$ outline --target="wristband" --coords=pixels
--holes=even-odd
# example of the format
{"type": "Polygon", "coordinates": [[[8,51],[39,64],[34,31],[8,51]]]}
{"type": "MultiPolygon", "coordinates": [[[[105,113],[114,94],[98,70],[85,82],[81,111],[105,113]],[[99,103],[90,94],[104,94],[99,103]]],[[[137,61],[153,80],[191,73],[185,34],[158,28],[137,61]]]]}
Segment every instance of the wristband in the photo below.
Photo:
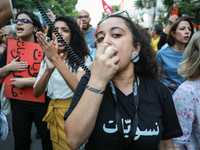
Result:
{"type": "Polygon", "coordinates": [[[87,85],[86,84],[86,89],[87,89],[93,92],[101,94],[104,94],[104,91],[103,90],[99,90],[91,87],[87,85]]]}

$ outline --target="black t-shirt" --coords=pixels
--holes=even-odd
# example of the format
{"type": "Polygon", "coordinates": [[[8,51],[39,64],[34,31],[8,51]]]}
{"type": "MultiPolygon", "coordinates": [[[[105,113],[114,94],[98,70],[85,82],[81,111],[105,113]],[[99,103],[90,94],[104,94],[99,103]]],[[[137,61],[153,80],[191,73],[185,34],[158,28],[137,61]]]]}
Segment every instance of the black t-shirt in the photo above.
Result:
{"type": "MultiPolygon", "coordinates": [[[[139,86],[139,103],[137,112],[139,119],[135,137],[134,143],[131,149],[144,150],[151,150],[156,149],[161,139],[164,140],[170,139],[174,137],[178,137],[182,135],[182,133],[177,117],[175,110],[173,101],[170,93],[166,87],[161,82],[157,80],[139,76],[140,85],[139,86]]],[[[106,88],[105,92],[99,111],[95,126],[93,131],[85,147],[86,150],[119,150],[119,135],[117,131],[118,130],[115,117],[116,106],[109,84],[106,88]]],[[[121,113],[124,136],[125,141],[126,141],[130,131],[131,126],[131,122],[134,118],[135,110],[134,102],[132,93],[127,96],[116,87],[119,112],[121,113]]],[[[65,114],[64,119],[68,117],[75,107],[80,99],[82,94],[89,79],[89,77],[86,73],[82,78],[75,92],[75,94],[69,109],[65,114]]]]}
{"type": "MultiPolygon", "coordinates": [[[[13,109],[17,110],[30,112],[37,113],[41,113],[45,114],[47,112],[47,108],[49,103],[51,99],[48,97],[47,96],[45,92],[45,103],[34,102],[26,101],[18,100],[14,99],[10,99],[11,101],[11,109],[13,109]]],[[[0,59],[0,68],[5,66],[7,61],[7,49],[6,47],[0,59]]]]}

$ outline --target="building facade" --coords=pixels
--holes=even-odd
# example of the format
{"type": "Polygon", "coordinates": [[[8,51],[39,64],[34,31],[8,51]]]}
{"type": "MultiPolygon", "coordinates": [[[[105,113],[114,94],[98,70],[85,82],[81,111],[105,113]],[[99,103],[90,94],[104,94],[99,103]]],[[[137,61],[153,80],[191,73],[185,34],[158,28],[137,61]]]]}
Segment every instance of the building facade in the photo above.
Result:
{"type": "Polygon", "coordinates": [[[148,5],[147,3],[146,8],[142,9],[139,9],[135,7],[135,4],[136,0],[121,0],[120,6],[120,10],[127,10],[129,14],[133,21],[137,22],[138,23],[142,26],[146,28],[150,28],[154,26],[156,21],[157,20],[162,16],[163,16],[167,15],[165,11],[165,9],[162,0],[149,0],[148,5]]]}

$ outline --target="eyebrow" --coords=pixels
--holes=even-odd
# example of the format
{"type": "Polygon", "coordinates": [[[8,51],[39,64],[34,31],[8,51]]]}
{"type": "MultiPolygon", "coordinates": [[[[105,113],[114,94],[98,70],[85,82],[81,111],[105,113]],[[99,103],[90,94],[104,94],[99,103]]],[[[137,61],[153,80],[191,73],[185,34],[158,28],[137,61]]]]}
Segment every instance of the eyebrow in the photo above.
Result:
{"type": "Polygon", "coordinates": [[[180,28],[191,28],[191,26],[180,26],[180,28]]]}
{"type": "Polygon", "coordinates": [[[96,35],[97,38],[98,34],[103,33],[103,31],[99,31],[96,35]]]}
{"type": "MultiPolygon", "coordinates": [[[[67,27],[60,27],[62,29],[69,29],[69,27],[65,26],[67,27]]],[[[59,27],[55,27],[58,28],[59,28],[59,27]]]]}
{"type": "MultiPolygon", "coordinates": [[[[113,27],[109,30],[113,31],[111,30],[119,29],[123,31],[124,33],[125,31],[125,30],[119,27],[113,27]]],[[[98,34],[103,33],[103,31],[100,31],[95,35],[98,36],[98,34]]]]}
{"type": "Polygon", "coordinates": [[[123,31],[124,33],[125,31],[125,30],[119,27],[113,27],[109,30],[113,31],[111,30],[119,29],[123,31]]]}
{"type": "MultiPolygon", "coordinates": [[[[90,16],[88,15],[79,15],[82,16],[90,16]]],[[[79,17],[79,16],[78,15],[78,17],[79,17]]]]}

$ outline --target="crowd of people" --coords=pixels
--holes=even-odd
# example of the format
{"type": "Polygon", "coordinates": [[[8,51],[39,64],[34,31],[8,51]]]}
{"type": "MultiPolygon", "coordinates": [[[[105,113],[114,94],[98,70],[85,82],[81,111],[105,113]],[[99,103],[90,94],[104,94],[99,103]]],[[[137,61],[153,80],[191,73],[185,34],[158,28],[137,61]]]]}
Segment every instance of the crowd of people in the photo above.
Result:
{"type": "MultiPolygon", "coordinates": [[[[28,10],[22,10],[16,13],[13,19],[11,5],[4,0],[5,7],[0,12],[10,14],[0,22],[1,31],[0,42],[0,77],[1,81],[0,102],[0,139],[5,140],[9,130],[6,116],[12,112],[12,126],[15,150],[30,150],[31,144],[31,128],[34,122],[42,145],[42,150],[127,150],[131,149],[144,150],[200,150],[200,136],[199,132],[200,128],[199,116],[200,98],[200,41],[200,32],[194,28],[193,21],[189,16],[180,17],[175,15],[170,16],[165,30],[161,25],[156,24],[150,32],[140,25],[132,21],[126,10],[113,13],[100,20],[95,29],[90,24],[91,19],[89,12],[85,10],[78,11],[76,20],[69,16],[63,15],[57,16],[49,9],[47,13],[54,25],[42,25],[37,15],[28,10]],[[22,56],[18,55],[15,58],[9,48],[12,40],[19,42],[39,45],[43,52],[43,57],[39,63],[39,69],[31,77],[17,76],[16,73],[30,72],[29,56],[22,61],[22,56]],[[11,82],[9,86],[19,89],[22,93],[30,90],[34,98],[30,101],[29,97],[21,98],[11,97],[4,97],[6,80],[11,73],[15,78],[10,78],[11,82]],[[44,101],[38,103],[37,99],[43,96],[44,101]],[[9,55],[13,57],[12,61],[8,62],[9,55]],[[59,32],[60,36],[56,34],[55,29],[59,32]]],[[[36,51],[35,49],[33,63],[37,64],[36,51]]],[[[31,46],[27,49],[32,53],[31,46]]],[[[33,65],[32,69],[36,70],[33,65]]]]}

